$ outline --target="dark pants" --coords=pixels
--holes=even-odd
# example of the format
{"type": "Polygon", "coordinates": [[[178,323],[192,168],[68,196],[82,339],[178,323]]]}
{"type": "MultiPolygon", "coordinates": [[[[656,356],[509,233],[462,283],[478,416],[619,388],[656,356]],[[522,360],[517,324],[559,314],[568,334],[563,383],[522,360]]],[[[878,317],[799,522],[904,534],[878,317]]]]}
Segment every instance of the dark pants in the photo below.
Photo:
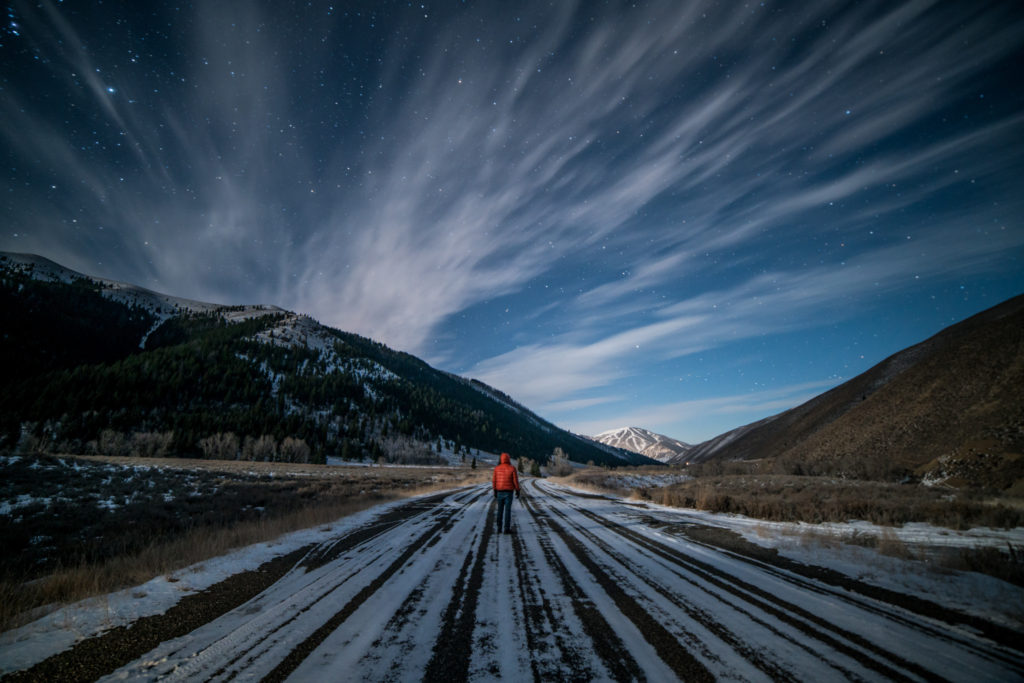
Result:
{"type": "Polygon", "coordinates": [[[500,533],[504,530],[506,532],[510,531],[511,515],[511,510],[514,492],[512,491],[497,491],[496,495],[497,505],[497,532],[500,533]]]}

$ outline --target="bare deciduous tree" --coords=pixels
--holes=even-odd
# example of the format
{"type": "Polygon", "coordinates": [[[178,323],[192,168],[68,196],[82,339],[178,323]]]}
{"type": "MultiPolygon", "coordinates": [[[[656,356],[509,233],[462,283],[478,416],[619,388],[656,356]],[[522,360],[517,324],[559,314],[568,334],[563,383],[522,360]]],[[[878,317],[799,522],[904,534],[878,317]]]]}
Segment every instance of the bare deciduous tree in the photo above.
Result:
{"type": "Polygon", "coordinates": [[[228,460],[233,460],[237,459],[239,450],[239,441],[238,436],[231,432],[225,433],[217,433],[200,440],[199,445],[205,457],[209,459],[228,460]]]}
{"type": "Polygon", "coordinates": [[[263,461],[268,462],[277,460],[277,441],[270,435],[263,435],[257,438],[246,437],[242,451],[243,459],[251,461],[263,461]]]}
{"type": "Polygon", "coordinates": [[[131,452],[134,457],[166,457],[169,452],[173,437],[173,432],[138,432],[131,435],[131,452]]]}
{"type": "Polygon", "coordinates": [[[548,474],[551,476],[567,476],[573,472],[573,468],[565,451],[561,447],[556,447],[547,465],[548,474]]]}
{"type": "Polygon", "coordinates": [[[310,455],[310,448],[303,439],[298,439],[291,437],[286,437],[283,441],[280,448],[280,454],[283,461],[294,463],[308,463],[310,455]]]}

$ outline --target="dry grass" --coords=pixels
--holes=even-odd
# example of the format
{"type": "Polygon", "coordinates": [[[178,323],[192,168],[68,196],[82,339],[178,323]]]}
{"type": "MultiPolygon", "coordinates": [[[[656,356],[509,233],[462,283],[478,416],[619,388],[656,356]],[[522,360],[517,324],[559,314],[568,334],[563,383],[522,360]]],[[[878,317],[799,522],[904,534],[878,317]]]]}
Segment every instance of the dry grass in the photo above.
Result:
{"type": "MultiPolygon", "coordinates": [[[[145,523],[146,531],[118,540],[117,532],[126,526],[111,517],[108,542],[124,550],[118,553],[68,555],[66,546],[76,544],[74,519],[56,520],[69,534],[54,541],[60,559],[42,574],[16,562],[0,563],[0,631],[12,628],[54,608],[90,597],[138,585],[154,578],[252,544],[270,541],[288,532],[328,524],[343,517],[390,500],[486,481],[487,472],[456,468],[394,468],[330,467],[294,464],[210,462],[185,460],[168,462],[171,467],[200,473],[214,484],[217,494],[189,498],[191,524],[183,529],[176,520],[162,520],[158,506],[147,501],[145,510],[126,509],[145,523]],[[241,493],[258,506],[258,514],[238,508],[236,496],[229,511],[222,509],[225,487],[239,482],[221,478],[224,473],[240,474],[257,471],[255,479],[242,481],[241,493]],[[148,539],[144,544],[137,543],[139,537],[148,539]]],[[[137,460],[112,458],[87,458],[105,474],[112,468],[141,465],[137,460]]],[[[164,465],[147,458],[145,466],[164,465]]],[[[37,533],[32,529],[18,536],[37,533]]],[[[95,516],[95,509],[84,511],[95,516]]],[[[73,517],[74,510],[64,510],[73,517]]]]}
{"type": "Polygon", "coordinates": [[[399,496],[367,496],[359,500],[320,507],[308,507],[273,519],[239,523],[229,527],[197,529],[170,541],[158,541],[137,553],[119,556],[100,563],[82,563],[74,567],[62,568],[44,577],[25,583],[7,580],[0,581],[0,631],[16,626],[25,620],[24,615],[37,616],[38,607],[50,608],[147,582],[153,578],[225,554],[234,549],[257,543],[270,541],[286,533],[327,523],[399,496]]]}
{"type": "Polygon", "coordinates": [[[373,478],[385,472],[389,478],[422,479],[425,473],[458,479],[462,470],[466,470],[466,476],[470,476],[469,468],[429,467],[392,467],[375,465],[361,466],[345,465],[341,466],[295,463],[230,460],[215,460],[180,458],[155,458],[90,455],[60,455],[84,462],[104,463],[126,467],[143,467],[158,466],[162,469],[173,469],[225,473],[300,477],[307,476],[319,479],[350,479],[354,477],[373,478]]]}
{"type": "Polygon", "coordinates": [[[652,490],[658,489],[662,486],[677,482],[689,476],[684,469],[677,468],[650,466],[641,467],[622,467],[611,470],[593,467],[577,470],[565,477],[552,477],[553,481],[601,493],[611,493],[642,498],[652,490]]]}
{"type": "Polygon", "coordinates": [[[844,522],[854,519],[895,526],[910,522],[925,522],[956,529],[984,526],[1009,528],[1024,525],[1024,497],[994,496],[974,492],[835,477],[787,475],[764,473],[765,461],[717,462],[680,469],[650,467],[617,469],[587,468],[553,480],[594,492],[621,495],[678,507],[686,507],[715,512],[730,512],[773,521],[808,522],[844,522]],[[656,485],[656,478],[687,477],[687,481],[656,485]],[[636,480],[649,479],[653,485],[637,486],[636,480]]]}
{"type": "Polygon", "coordinates": [[[822,528],[803,528],[799,529],[768,531],[757,530],[760,537],[779,533],[792,536],[801,548],[821,547],[835,549],[844,544],[854,545],[873,549],[881,555],[902,560],[915,561],[921,572],[936,572],[942,574],[952,571],[970,571],[988,575],[1019,586],[1024,586],[1024,549],[1008,543],[1005,548],[989,546],[959,547],[933,546],[905,541],[891,528],[883,528],[878,533],[858,530],[850,534],[822,528]]]}
{"type": "Polygon", "coordinates": [[[880,525],[897,526],[910,522],[923,522],[954,529],[965,529],[977,526],[1011,528],[1024,525],[1024,512],[1019,508],[961,494],[953,498],[950,493],[912,485],[785,475],[724,475],[704,477],[658,489],[650,498],[667,505],[694,508],[714,512],[735,513],[766,520],[813,523],[864,520],[880,525]]]}

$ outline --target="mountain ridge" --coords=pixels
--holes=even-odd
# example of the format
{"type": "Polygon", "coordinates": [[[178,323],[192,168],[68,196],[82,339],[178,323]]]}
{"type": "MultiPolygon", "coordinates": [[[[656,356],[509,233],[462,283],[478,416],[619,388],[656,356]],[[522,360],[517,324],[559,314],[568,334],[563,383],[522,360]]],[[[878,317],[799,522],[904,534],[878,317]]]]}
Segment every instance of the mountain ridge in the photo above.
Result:
{"type": "Polygon", "coordinates": [[[557,446],[575,460],[613,465],[646,463],[650,460],[612,452],[553,425],[494,388],[432,368],[424,361],[363,337],[324,326],[307,316],[266,305],[228,306],[175,297],[125,283],[84,275],[36,255],[0,253],[4,325],[4,396],[0,400],[0,449],[38,448],[103,449],[105,440],[128,448],[142,433],[156,439],[165,453],[227,457],[253,453],[253,440],[263,439],[274,457],[282,457],[283,443],[302,443],[310,452],[294,456],[320,462],[330,457],[386,459],[400,451],[403,461],[437,461],[437,453],[468,462],[471,448],[480,454],[504,451],[544,462],[557,446]]]}
{"type": "Polygon", "coordinates": [[[816,474],[883,480],[920,480],[930,484],[963,485],[1024,493],[1024,379],[1024,294],[981,312],[891,356],[856,377],[792,409],[730,431],[694,446],[685,458],[694,464],[721,461],[761,461],[763,471],[793,474],[816,474]]]}

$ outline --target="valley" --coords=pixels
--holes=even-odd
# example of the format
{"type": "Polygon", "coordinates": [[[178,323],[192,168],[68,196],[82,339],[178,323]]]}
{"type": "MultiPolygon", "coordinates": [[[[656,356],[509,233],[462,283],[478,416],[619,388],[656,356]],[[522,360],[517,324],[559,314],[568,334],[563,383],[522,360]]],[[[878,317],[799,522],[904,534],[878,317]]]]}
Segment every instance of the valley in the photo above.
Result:
{"type": "Polygon", "coordinates": [[[218,680],[241,677],[263,680],[555,680],[802,680],[813,679],[906,680],[1010,680],[1024,676],[1024,657],[1017,631],[1003,623],[862,581],[851,575],[792,561],[743,539],[706,516],[578,491],[531,478],[514,510],[514,534],[495,535],[491,498],[485,487],[472,486],[392,504],[338,526],[322,540],[294,548],[262,566],[222,581],[160,614],[140,618],[134,626],[88,635],[67,650],[31,663],[22,674],[10,671],[11,636],[0,650],[6,680],[218,680]]]}
{"type": "Polygon", "coordinates": [[[75,273],[39,257],[0,254],[7,331],[2,341],[6,389],[0,398],[0,527],[8,553],[2,560],[0,670],[3,680],[446,680],[809,680],[1006,680],[1024,676],[1020,639],[1022,518],[1020,510],[1020,296],[944,331],[807,403],[695,445],[633,426],[586,438],[554,426],[495,387],[433,368],[416,357],[273,306],[223,306],[192,301],[75,273]],[[487,481],[496,452],[513,451],[528,479],[511,536],[496,535],[487,481]]]}

